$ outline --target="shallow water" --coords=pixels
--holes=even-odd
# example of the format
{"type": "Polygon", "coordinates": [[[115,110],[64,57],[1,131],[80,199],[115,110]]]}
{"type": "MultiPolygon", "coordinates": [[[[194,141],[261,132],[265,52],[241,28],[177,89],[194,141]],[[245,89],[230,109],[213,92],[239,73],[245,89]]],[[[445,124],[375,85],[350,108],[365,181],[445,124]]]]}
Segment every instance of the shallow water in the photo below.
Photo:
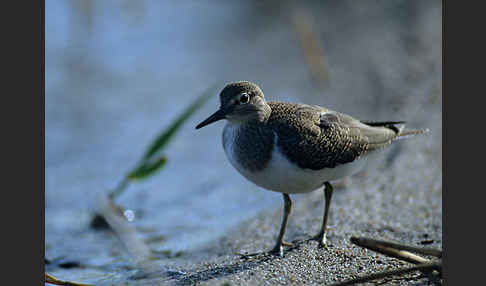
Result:
{"type": "MultiPolygon", "coordinates": [[[[131,262],[110,236],[93,231],[88,227],[98,194],[115,187],[122,178],[139,160],[151,140],[193,100],[212,84],[238,80],[251,80],[260,84],[268,99],[319,104],[368,120],[408,120],[412,127],[420,127],[433,120],[441,120],[441,49],[441,25],[440,2],[384,5],[343,1],[339,4],[310,4],[306,11],[311,15],[321,41],[330,75],[330,83],[327,89],[320,91],[312,81],[285,5],[275,10],[270,0],[251,7],[215,1],[196,2],[140,1],[101,2],[95,1],[46,1],[46,71],[45,208],[46,258],[78,260],[87,265],[109,267],[119,270],[131,262]],[[420,109],[424,103],[436,106],[437,113],[427,115],[420,109]]],[[[191,252],[218,238],[241,222],[270,207],[281,207],[281,196],[258,188],[242,178],[226,159],[221,144],[222,121],[196,131],[193,127],[219,107],[216,93],[185,125],[164,152],[170,160],[161,172],[144,182],[132,184],[117,202],[135,213],[134,225],[152,249],[191,252]]]]}
{"type": "MultiPolygon", "coordinates": [[[[113,188],[136,163],[151,140],[193,99],[213,83],[200,70],[204,60],[195,48],[184,45],[198,39],[187,39],[184,34],[195,36],[209,28],[192,26],[200,15],[202,5],[181,7],[165,6],[156,2],[149,3],[142,23],[130,24],[118,13],[100,3],[95,4],[92,32],[85,32],[83,27],[71,18],[65,19],[72,8],[62,2],[47,2],[46,8],[46,241],[50,238],[51,228],[82,227],[88,218],[85,213],[92,210],[97,193],[113,188]],[[184,10],[185,17],[176,17],[172,15],[176,8],[184,10]],[[149,23],[166,17],[166,25],[149,23]],[[65,34],[78,31],[83,30],[86,36],[65,34]],[[190,76],[196,72],[201,75],[190,76]]],[[[193,130],[196,123],[218,107],[216,93],[214,98],[184,126],[166,151],[169,161],[161,173],[145,182],[133,184],[119,200],[120,204],[135,211],[137,224],[166,236],[164,248],[175,250],[187,250],[215,238],[227,229],[272,203],[274,196],[259,190],[239,177],[224,157],[220,142],[221,123],[199,131],[193,130]]],[[[227,8],[214,5],[215,13],[226,13],[227,8]]]]}

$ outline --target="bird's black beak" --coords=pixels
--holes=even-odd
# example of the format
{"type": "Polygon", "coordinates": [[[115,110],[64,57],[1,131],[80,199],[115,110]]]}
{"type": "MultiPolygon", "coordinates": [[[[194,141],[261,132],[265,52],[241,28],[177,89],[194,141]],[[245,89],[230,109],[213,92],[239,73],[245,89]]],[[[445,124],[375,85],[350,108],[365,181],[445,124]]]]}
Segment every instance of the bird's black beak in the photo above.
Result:
{"type": "Polygon", "coordinates": [[[225,118],[226,116],[225,112],[220,109],[214,113],[202,122],[195,127],[197,129],[201,128],[205,126],[225,118]]]}

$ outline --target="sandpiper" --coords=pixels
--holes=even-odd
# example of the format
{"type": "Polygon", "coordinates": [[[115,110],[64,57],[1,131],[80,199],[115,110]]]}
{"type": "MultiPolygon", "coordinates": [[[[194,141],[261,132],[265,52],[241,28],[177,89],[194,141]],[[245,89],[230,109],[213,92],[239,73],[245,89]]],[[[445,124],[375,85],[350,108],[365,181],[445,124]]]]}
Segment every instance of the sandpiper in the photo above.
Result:
{"type": "Polygon", "coordinates": [[[397,139],[426,132],[428,130],[404,130],[404,121],[374,122],[360,121],[348,115],[314,105],[298,104],[266,101],[260,87],[248,81],[240,81],[227,84],[220,94],[220,109],[195,127],[198,129],[221,119],[226,119],[227,123],[224,128],[222,139],[225,152],[232,165],[246,178],[255,184],[265,189],[283,194],[284,206],[283,218],[279,234],[275,246],[270,252],[283,256],[284,235],[292,204],[289,194],[307,193],[324,186],[325,204],[321,229],[317,237],[320,246],[326,245],[326,227],[333,189],[330,181],[345,177],[360,171],[369,155],[387,146],[397,139]]]}

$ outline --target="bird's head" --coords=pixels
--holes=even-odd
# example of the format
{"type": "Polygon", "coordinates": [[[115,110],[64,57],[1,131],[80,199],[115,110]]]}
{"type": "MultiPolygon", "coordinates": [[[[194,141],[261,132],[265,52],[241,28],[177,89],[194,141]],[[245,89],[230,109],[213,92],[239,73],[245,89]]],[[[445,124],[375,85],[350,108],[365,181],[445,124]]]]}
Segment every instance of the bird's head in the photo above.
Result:
{"type": "Polygon", "coordinates": [[[233,123],[239,124],[254,121],[265,121],[268,117],[271,111],[271,109],[265,101],[263,92],[256,84],[246,81],[240,81],[227,84],[220,94],[220,109],[214,113],[195,127],[198,129],[222,119],[226,119],[233,123]]]}

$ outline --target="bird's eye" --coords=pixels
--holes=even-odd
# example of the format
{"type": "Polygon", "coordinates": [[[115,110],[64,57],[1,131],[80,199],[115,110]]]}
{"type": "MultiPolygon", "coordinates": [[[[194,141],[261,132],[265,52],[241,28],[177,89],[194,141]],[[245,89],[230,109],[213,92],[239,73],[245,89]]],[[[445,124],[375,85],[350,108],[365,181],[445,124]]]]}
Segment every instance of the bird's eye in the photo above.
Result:
{"type": "Polygon", "coordinates": [[[242,93],[240,96],[240,100],[239,98],[240,103],[245,104],[249,102],[250,97],[248,93],[242,93]]]}

